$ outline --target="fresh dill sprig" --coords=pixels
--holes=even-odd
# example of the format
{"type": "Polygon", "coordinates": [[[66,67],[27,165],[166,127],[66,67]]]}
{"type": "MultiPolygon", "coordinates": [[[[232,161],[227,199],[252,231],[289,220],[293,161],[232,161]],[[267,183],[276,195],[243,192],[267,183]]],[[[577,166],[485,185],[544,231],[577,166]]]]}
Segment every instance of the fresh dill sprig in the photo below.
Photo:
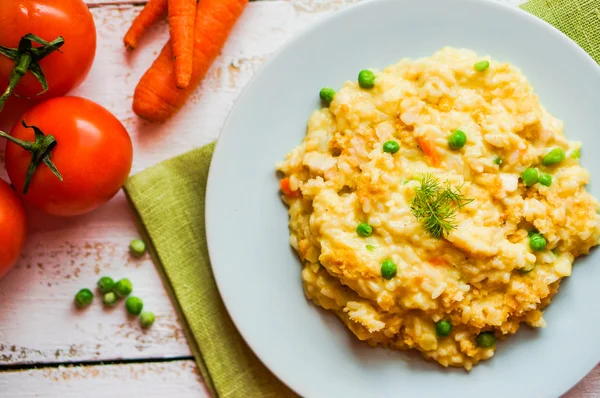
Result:
{"type": "Polygon", "coordinates": [[[466,205],[472,202],[472,199],[467,199],[460,191],[461,187],[452,187],[449,183],[443,184],[432,174],[426,174],[422,176],[420,186],[416,188],[416,193],[411,203],[411,210],[416,218],[422,223],[424,227],[433,237],[438,238],[442,237],[444,233],[448,234],[449,232],[457,227],[456,220],[456,212],[466,205]]]}

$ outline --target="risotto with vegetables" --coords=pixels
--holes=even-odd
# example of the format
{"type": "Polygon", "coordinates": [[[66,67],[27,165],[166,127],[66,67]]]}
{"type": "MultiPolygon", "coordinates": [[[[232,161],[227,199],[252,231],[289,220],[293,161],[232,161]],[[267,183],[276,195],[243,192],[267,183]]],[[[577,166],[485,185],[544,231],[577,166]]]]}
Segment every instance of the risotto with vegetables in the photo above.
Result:
{"type": "Polygon", "coordinates": [[[588,253],[600,238],[599,202],[585,190],[590,175],[579,163],[580,143],[566,140],[562,122],[548,113],[521,72],[509,64],[481,58],[469,50],[445,48],[430,57],[416,60],[405,59],[382,70],[361,70],[357,81],[349,81],[337,92],[327,87],[319,93],[325,107],[312,113],[304,141],[276,168],[283,173],[280,185],[285,203],[289,206],[291,243],[303,262],[302,278],[307,297],[319,306],[335,313],[361,341],[398,349],[415,349],[442,365],[469,368],[494,354],[496,340],[515,333],[522,323],[535,327],[545,326],[542,312],[558,289],[561,278],[571,275],[574,258],[588,253]]]}

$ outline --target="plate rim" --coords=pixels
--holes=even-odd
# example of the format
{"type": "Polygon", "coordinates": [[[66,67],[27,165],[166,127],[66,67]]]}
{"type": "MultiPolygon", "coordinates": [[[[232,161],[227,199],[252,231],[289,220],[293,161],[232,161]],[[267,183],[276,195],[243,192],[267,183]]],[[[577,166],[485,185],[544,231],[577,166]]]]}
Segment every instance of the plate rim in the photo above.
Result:
{"type": "MultiPolygon", "coordinates": [[[[416,2],[434,2],[439,0],[363,0],[359,2],[325,16],[294,33],[282,43],[280,47],[272,54],[267,59],[247,82],[234,102],[220,130],[210,164],[206,188],[205,205],[205,226],[207,246],[211,268],[220,297],[232,322],[245,343],[265,367],[282,383],[301,397],[304,389],[291,380],[284,379],[277,370],[277,364],[272,362],[258,347],[262,345],[249,336],[247,331],[239,325],[235,315],[233,299],[222,294],[223,287],[226,283],[227,276],[215,266],[213,259],[214,243],[218,238],[213,235],[209,226],[215,222],[209,210],[215,207],[217,194],[214,188],[216,179],[215,165],[219,159],[226,156],[225,148],[221,143],[221,138],[229,131],[233,131],[229,127],[237,106],[255,86],[256,82],[265,72],[288,48],[293,46],[314,30],[334,19],[343,19],[345,15],[370,6],[375,3],[392,3],[403,2],[409,4],[416,2]]],[[[562,40],[575,51],[579,52],[583,59],[595,68],[600,77],[600,65],[581,47],[572,39],[557,28],[546,21],[524,10],[519,6],[512,5],[496,0],[444,0],[457,2],[469,8],[473,4],[486,3],[486,7],[502,9],[526,20],[530,24],[536,24],[545,30],[544,34],[548,36],[551,41],[562,40]]],[[[596,360],[583,366],[588,370],[585,374],[565,380],[564,385],[561,389],[559,396],[563,395],[576,385],[584,378],[600,363],[600,348],[598,354],[596,360]]]]}

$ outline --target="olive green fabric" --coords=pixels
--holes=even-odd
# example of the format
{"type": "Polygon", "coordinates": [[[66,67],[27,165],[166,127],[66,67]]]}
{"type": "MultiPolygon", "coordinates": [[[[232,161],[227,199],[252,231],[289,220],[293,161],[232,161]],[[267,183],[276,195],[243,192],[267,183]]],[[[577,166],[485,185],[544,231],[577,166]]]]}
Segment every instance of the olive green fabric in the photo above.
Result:
{"type": "Polygon", "coordinates": [[[598,63],[600,63],[600,0],[533,0],[521,5],[522,9],[544,20],[553,25],[572,39],[584,49],[598,63]]]}
{"type": "Polygon", "coordinates": [[[214,143],[164,162],[132,177],[126,183],[125,190],[138,215],[144,237],[151,247],[153,257],[161,273],[185,327],[188,340],[207,386],[214,396],[225,397],[282,397],[294,395],[264,367],[244,342],[236,330],[220,298],[210,267],[205,235],[204,200],[209,167],[214,143]]]}
{"type": "MultiPolygon", "coordinates": [[[[125,190],[138,215],[142,231],[151,247],[155,262],[184,324],[188,340],[206,384],[214,396],[233,398],[260,397],[285,397],[294,395],[264,367],[240,337],[228,315],[221,300],[212,275],[206,244],[204,210],[204,201],[207,177],[214,143],[178,157],[171,159],[131,177],[126,184],[125,190]]],[[[598,63],[600,57],[600,0],[534,0],[522,6],[526,10],[553,24],[572,38],[592,55],[598,63]]]]}

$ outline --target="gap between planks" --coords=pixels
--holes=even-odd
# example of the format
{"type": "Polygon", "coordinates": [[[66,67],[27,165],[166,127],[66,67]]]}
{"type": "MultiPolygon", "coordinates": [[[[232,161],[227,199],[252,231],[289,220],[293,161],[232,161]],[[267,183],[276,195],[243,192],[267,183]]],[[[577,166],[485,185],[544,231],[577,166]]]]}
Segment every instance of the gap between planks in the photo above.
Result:
{"type": "Polygon", "coordinates": [[[96,360],[72,362],[53,362],[25,364],[7,364],[9,365],[0,364],[0,373],[5,372],[18,371],[51,369],[62,367],[89,367],[93,366],[124,365],[158,363],[176,362],[181,361],[194,360],[193,356],[178,356],[180,357],[158,358],[124,359],[120,360],[96,360]]]}

